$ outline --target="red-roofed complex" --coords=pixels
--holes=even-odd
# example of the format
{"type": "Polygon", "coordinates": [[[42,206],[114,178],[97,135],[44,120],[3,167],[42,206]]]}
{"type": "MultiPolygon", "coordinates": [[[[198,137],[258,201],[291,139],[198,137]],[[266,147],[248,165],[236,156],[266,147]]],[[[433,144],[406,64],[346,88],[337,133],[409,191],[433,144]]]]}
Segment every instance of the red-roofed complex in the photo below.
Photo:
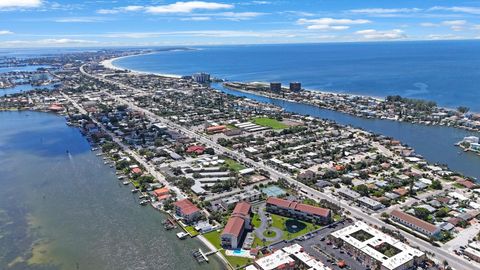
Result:
{"type": "Polygon", "coordinates": [[[175,214],[183,219],[186,224],[190,223],[197,220],[201,217],[201,212],[199,208],[193,204],[190,200],[186,199],[184,199],[178,201],[174,203],[175,214]]]}
{"type": "Polygon", "coordinates": [[[329,209],[318,207],[287,200],[274,197],[269,197],[266,202],[266,208],[268,212],[299,219],[318,224],[327,224],[331,222],[331,210],[329,209]]]}
{"type": "Polygon", "coordinates": [[[223,247],[230,249],[235,249],[239,248],[244,235],[245,231],[251,229],[251,205],[246,202],[239,202],[235,207],[232,214],[225,227],[221,235],[221,242],[223,247]]]}
{"type": "Polygon", "coordinates": [[[425,235],[429,237],[438,237],[441,230],[440,228],[432,224],[422,220],[409,214],[403,212],[399,210],[393,210],[390,214],[392,220],[393,220],[412,229],[425,235]]]}
{"type": "Polygon", "coordinates": [[[189,146],[186,150],[186,153],[192,154],[193,153],[200,155],[205,151],[205,147],[204,146],[200,146],[194,145],[193,146],[189,146]]]}
{"type": "Polygon", "coordinates": [[[220,133],[226,131],[227,127],[223,125],[218,125],[220,126],[211,126],[207,128],[206,127],[206,132],[211,134],[216,133],[220,133]]]}

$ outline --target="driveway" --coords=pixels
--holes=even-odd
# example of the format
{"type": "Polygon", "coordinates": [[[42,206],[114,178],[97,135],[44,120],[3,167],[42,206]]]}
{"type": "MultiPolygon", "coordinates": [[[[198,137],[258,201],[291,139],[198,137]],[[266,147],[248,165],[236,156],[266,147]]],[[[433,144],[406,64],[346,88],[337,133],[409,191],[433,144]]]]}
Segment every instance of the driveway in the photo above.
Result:
{"type": "Polygon", "coordinates": [[[265,205],[263,202],[260,206],[259,204],[258,213],[259,217],[261,221],[261,224],[259,228],[255,229],[255,233],[258,238],[261,239],[265,239],[265,241],[270,242],[275,242],[281,240],[283,235],[283,231],[277,228],[268,226],[268,218],[265,212],[265,205]],[[266,237],[263,233],[268,229],[275,232],[275,236],[271,237],[266,237]]]}

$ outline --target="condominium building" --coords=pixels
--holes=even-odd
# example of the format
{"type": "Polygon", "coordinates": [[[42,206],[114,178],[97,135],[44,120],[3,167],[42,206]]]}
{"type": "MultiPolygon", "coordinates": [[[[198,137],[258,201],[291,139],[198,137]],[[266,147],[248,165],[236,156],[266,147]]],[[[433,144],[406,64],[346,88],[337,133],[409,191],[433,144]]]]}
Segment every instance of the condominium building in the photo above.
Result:
{"type": "Polygon", "coordinates": [[[331,210],[329,209],[313,206],[279,198],[273,197],[269,197],[266,202],[266,209],[268,212],[281,215],[299,219],[310,222],[318,224],[327,224],[331,222],[331,210]]]}
{"type": "Polygon", "coordinates": [[[221,235],[221,243],[224,248],[231,249],[236,249],[242,247],[241,243],[243,239],[246,232],[247,231],[252,229],[251,224],[251,205],[246,202],[240,202],[236,204],[236,205],[221,235]]]}
{"type": "Polygon", "coordinates": [[[178,201],[174,203],[174,206],[175,214],[179,217],[183,219],[186,224],[191,223],[194,221],[198,220],[201,216],[201,210],[196,206],[189,200],[188,199],[184,199],[178,201]]]}
{"type": "Polygon", "coordinates": [[[362,222],[359,221],[354,224],[334,232],[328,236],[329,240],[335,245],[346,251],[368,268],[384,270],[398,270],[415,269],[415,267],[424,261],[426,257],[425,253],[406,244],[362,222]]]}

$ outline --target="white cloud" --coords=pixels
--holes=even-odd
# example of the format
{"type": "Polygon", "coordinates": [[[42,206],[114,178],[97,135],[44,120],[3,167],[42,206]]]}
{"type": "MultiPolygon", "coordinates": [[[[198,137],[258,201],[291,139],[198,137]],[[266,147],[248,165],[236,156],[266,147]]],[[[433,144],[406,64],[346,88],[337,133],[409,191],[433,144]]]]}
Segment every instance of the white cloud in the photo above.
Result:
{"type": "Polygon", "coordinates": [[[328,18],[310,19],[306,19],[302,18],[302,19],[297,20],[297,23],[301,25],[307,25],[307,29],[314,30],[345,30],[350,28],[350,25],[357,25],[370,23],[372,21],[361,19],[354,20],[350,19],[340,19],[328,18]]]}
{"type": "Polygon", "coordinates": [[[443,20],[442,25],[449,26],[451,30],[456,31],[463,31],[464,29],[464,27],[467,23],[467,21],[463,20],[451,20],[449,21],[444,21],[443,20]]]}
{"type": "Polygon", "coordinates": [[[475,7],[455,6],[451,7],[439,6],[435,6],[431,8],[428,10],[433,11],[445,11],[456,12],[472,14],[476,15],[480,15],[480,7],[475,7]]]}
{"type": "Polygon", "coordinates": [[[97,13],[102,14],[115,14],[129,12],[145,11],[145,12],[153,14],[164,14],[187,13],[191,13],[198,10],[208,10],[231,9],[235,5],[212,2],[197,1],[193,1],[183,2],[179,1],[172,4],[165,5],[151,6],[144,6],[134,5],[121,7],[117,7],[112,9],[101,9],[96,11],[97,13]]]}
{"type": "Polygon", "coordinates": [[[18,40],[2,41],[0,47],[35,47],[48,46],[59,47],[89,45],[93,45],[98,44],[98,41],[90,40],[71,39],[65,38],[61,38],[57,39],[52,39],[30,40],[18,40]]]}
{"type": "Polygon", "coordinates": [[[67,17],[63,18],[58,18],[53,20],[54,22],[63,23],[90,23],[101,22],[106,20],[106,18],[100,17],[67,17]]]}
{"type": "Polygon", "coordinates": [[[466,24],[468,22],[465,20],[451,20],[449,21],[443,21],[442,23],[443,25],[452,26],[461,26],[466,24]]]}
{"type": "Polygon", "coordinates": [[[281,30],[261,31],[246,31],[224,30],[199,30],[197,31],[176,31],[154,32],[138,32],[118,33],[114,33],[104,34],[98,37],[107,38],[130,38],[134,39],[153,38],[163,37],[167,36],[190,37],[203,37],[222,38],[245,37],[271,38],[278,37],[292,37],[298,35],[298,31],[281,30]]]}
{"type": "Polygon", "coordinates": [[[403,39],[407,37],[404,33],[404,31],[399,29],[397,29],[381,31],[373,29],[365,29],[367,30],[362,30],[355,32],[355,34],[360,35],[365,39],[374,40],[386,40],[403,39]]]}
{"type": "Polygon", "coordinates": [[[195,16],[197,17],[193,17],[183,18],[179,20],[186,21],[208,21],[212,19],[211,17],[205,16],[195,16]]]}
{"type": "Polygon", "coordinates": [[[402,13],[409,13],[418,12],[422,10],[418,8],[394,8],[396,9],[388,8],[368,8],[366,9],[357,9],[351,10],[349,11],[353,13],[364,14],[383,14],[402,13]]]}
{"type": "Polygon", "coordinates": [[[42,5],[42,0],[0,0],[0,9],[22,8],[31,8],[38,7],[42,5]]]}
{"type": "Polygon", "coordinates": [[[438,27],[439,25],[439,24],[428,22],[423,22],[425,23],[420,23],[420,26],[425,27],[438,27]]]}
{"type": "Polygon", "coordinates": [[[462,38],[464,37],[451,34],[434,34],[427,36],[428,39],[435,40],[449,40],[464,39],[462,38]]]}
{"type": "Polygon", "coordinates": [[[145,7],[146,12],[156,14],[182,13],[190,13],[196,10],[208,10],[229,9],[235,7],[230,4],[226,4],[213,2],[195,1],[190,1],[188,2],[177,2],[169,5],[149,6],[145,7]]]}
{"type": "Polygon", "coordinates": [[[264,15],[267,13],[251,12],[224,12],[220,13],[214,14],[223,17],[226,19],[236,21],[247,20],[260,16],[264,15]]]}
{"type": "Polygon", "coordinates": [[[472,30],[480,30],[480,24],[476,25],[475,24],[472,28],[474,29],[472,30]]]}
{"type": "Polygon", "coordinates": [[[0,30],[0,35],[9,35],[14,33],[8,30],[0,30]]]}
{"type": "Polygon", "coordinates": [[[129,12],[140,11],[144,9],[144,6],[132,5],[131,6],[119,7],[112,9],[103,9],[97,10],[97,13],[102,14],[115,14],[125,12],[129,12]]]}

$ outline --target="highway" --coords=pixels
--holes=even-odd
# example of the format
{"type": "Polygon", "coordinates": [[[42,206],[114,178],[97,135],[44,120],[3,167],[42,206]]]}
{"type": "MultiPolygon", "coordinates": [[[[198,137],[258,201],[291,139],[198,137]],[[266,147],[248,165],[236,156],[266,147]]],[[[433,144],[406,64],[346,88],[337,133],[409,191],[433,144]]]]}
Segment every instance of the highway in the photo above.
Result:
{"type": "MultiPolygon", "coordinates": [[[[283,178],[298,189],[303,190],[303,194],[308,197],[317,200],[324,199],[335,203],[351,213],[351,216],[364,221],[370,224],[391,229],[397,231],[399,231],[396,227],[386,223],[376,217],[364,212],[359,208],[351,205],[336,198],[328,195],[299,182],[293,178],[278,171],[263,163],[254,161],[241,153],[234,151],[222,146],[205,136],[192,131],[155,114],[146,109],[137,106],[131,102],[118,97],[104,90],[103,92],[113,98],[118,102],[128,106],[133,109],[142,112],[156,122],[162,123],[168,127],[195,139],[199,142],[214,149],[219,154],[227,154],[248,165],[269,172],[270,176],[274,181],[283,178]]],[[[478,264],[468,261],[461,257],[441,248],[434,246],[430,243],[405,232],[400,230],[401,234],[413,245],[425,251],[435,254],[434,260],[441,264],[446,259],[451,267],[458,270],[476,270],[480,269],[478,264]]],[[[125,89],[139,93],[145,93],[145,92],[130,86],[98,76],[95,76],[86,72],[83,64],[80,68],[81,73],[87,76],[119,87],[125,89]]]]}

